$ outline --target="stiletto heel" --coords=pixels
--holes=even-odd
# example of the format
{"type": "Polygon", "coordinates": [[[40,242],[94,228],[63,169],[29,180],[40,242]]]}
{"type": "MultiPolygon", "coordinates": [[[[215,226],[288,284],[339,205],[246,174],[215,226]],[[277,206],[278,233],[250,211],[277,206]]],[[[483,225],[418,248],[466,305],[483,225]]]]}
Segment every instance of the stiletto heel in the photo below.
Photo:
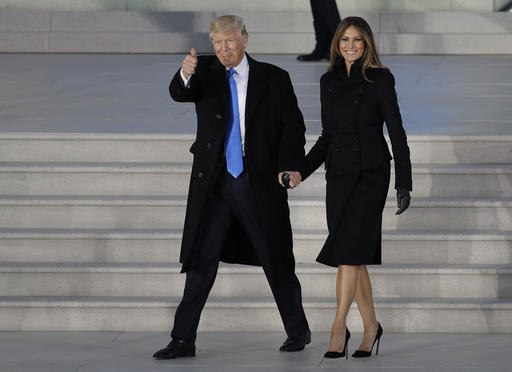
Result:
{"type": "Polygon", "coordinates": [[[355,351],[352,355],[352,357],[357,358],[367,357],[371,356],[372,351],[374,347],[377,342],[376,355],[378,355],[379,348],[380,344],[380,339],[383,333],[383,330],[379,322],[378,324],[378,328],[376,336],[372,345],[372,347],[370,351],[361,350],[359,349],[355,351]]]}
{"type": "Polygon", "coordinates": [[[326,358],[339,358],[346,357],[347,360],[348,358],[348,353],[347,348],[350,337],[351,336],[349,331],[347,327],[346,330],[346,332],[345,343],[343,351],[344,352],[328,351],[324,354],[325,359],[326,358]]]}

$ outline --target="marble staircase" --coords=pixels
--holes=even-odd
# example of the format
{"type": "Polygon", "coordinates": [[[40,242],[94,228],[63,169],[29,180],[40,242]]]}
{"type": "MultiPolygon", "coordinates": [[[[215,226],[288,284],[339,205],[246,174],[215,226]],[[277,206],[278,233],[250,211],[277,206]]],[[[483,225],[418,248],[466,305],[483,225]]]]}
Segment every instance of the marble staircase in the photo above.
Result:
{"type": "MultiPolygon", "coordinates": [[[[167,330],[182,292],[184,276],[179,274],[179,249],[191,160],[188,151],[194,136],[183,134],[102,134],[2,133],[0,142],[0,330],[167,330]]],[[[401,217],[394,216],[395,200],[391,189],[384,217],[383,266],[370,268],[378,317],[389,331],[412,332],[512,332],[512,136],[446,136],[409,135],[412,156],[414,187],[412,207],[401,217]]],[[[325,239],[324,172],[319,169],[310,179],[289,194],[298,275],[303,287],[304,305],[313,331],[328,331],[335,311],[335,270],[315,263],[315,258],[325,239]]],[[[260,268],[222,264],[199,329],[213,331],[282,331],[282,324],[260,268]]],[[[361,320],[355,310],[349,316],[350,329],[361,329],[361,320]]],[[[308,136],[307,148],[311,146],[316,137],[308,136]]]]}

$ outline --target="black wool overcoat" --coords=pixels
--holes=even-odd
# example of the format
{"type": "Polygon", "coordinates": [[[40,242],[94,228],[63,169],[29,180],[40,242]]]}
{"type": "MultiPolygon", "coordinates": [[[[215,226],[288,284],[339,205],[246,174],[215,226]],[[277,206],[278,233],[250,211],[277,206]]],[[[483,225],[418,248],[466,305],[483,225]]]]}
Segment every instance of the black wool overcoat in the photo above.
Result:
{"type": "Polygon", "coordinates": [[[326,73],[321,77],[320,86],[322,133],[315,144],[306,156],[305,167],[302,173],[303,181],[325,161],[326,175],[357,173],[361,171],[382,169],[392,158],[383,134],[383,125],[386,124],[392,147],[395,169],[395,188],[402,187],[412,191],[412,184],[410,154],[397,100],[397,95],[394,87],[395,81],[393,74],[386,68],[368,68],[365,74],[370,81],[365,80],[362,74],[362,59],[357,60],[351,67],[350,75],[347,76],[344,59],[340,58],[333,70],[326,73]]]}
{"type": "MultiPolygon", "coordinates": [[[[274,65],[257,61],[248,56],[249,70],[245,115],[245,159],[255,196],[257,212],[270,252],[272,269],[293,268],[294,262],[287,192],[278,182],[278,172],[283,171],[299,171],[304,165],[305,125],[288,73],[274,65]]],[[[190,181],[180,257],[183,273],[195,266],[195,253],[200,241],[206,200],[224,161],[224,140],[229,118],[230,92],[225,68],[215,56],[199,56],[196,71],[192,76],[188,88],[184,86],[178,70],[169,86],[170,96],[177,102],[194,102],[198,121],[196,138],[190,149],[194,157],[190,181]]],[[[241,228],[235,224],[229,233],[221,257],[222,262],[260,265],[249,240],[241,228]]]]}

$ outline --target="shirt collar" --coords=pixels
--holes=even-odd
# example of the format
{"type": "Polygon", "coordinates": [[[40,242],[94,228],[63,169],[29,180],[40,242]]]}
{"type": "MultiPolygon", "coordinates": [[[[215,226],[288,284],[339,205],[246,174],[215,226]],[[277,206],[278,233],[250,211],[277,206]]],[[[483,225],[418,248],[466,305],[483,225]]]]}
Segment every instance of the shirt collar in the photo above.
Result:
{"type": "MultiPolygon", "coordinates": [[[[245,52],[243,58],[240,63],[240,64],[234,67],[233,68],[240,77],[243,78],[247,75],[249,67],[248,60],[246,55],[245,52]]],[[[226,68],[226,70],[229,70],[229,68],[226,68]]]]}

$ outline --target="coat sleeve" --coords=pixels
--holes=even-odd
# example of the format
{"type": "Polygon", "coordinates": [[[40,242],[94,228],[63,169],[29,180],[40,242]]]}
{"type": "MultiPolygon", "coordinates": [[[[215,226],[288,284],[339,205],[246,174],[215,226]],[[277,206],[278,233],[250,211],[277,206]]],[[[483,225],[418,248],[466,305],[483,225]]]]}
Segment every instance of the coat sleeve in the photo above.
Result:
{"type": "Polygon", "coordinates": [[[331,140],[331,135],[329,130],[329,126],[327,122],[327,113],[328,109],[325,98],[324,87],[325,81],[322,77],[320,81],[320,90],[321,112],[322,132],[316,142],[306,156],[305,159],[303,171],[301,172],[303,181],[304,180],[309,177],[326,159],[331,140]]]}
{"type": "Polygon", "coordinates": [[[169,87],[169,91],[171,98],[177,102],[195,102],[199,97],[199,80],[197,76],[197,72],[190,78],[189,83],[189,87],[185,87],[182,79],[180,73],[181,67],[175,74],[171,82],[169,87]]]}
{"type": "Polygon", "coordinates": [[[397,100],[397,95],[394,86],[395,81],[392,74],[388,73],[384,79],[376,82],[378,87],[379,101],[379,106],[388,130],[391,143],[395,166],[395,190],[399,187],[405,188],[412,191],[412,181],[411,170],[410,153],[407,141],[407,137],[403,127],[402,120],[397,100]]]}
{"type": "Polygon", "coordinates": [[[280,118],[281,124],[281,131],[279,149],[278,172],[285,171],[299,171],[302,169],[304,160],[305,131],[304,119],[299,107],[288,72],[283,72],[280,84],[281,104],[280,118]]]}

